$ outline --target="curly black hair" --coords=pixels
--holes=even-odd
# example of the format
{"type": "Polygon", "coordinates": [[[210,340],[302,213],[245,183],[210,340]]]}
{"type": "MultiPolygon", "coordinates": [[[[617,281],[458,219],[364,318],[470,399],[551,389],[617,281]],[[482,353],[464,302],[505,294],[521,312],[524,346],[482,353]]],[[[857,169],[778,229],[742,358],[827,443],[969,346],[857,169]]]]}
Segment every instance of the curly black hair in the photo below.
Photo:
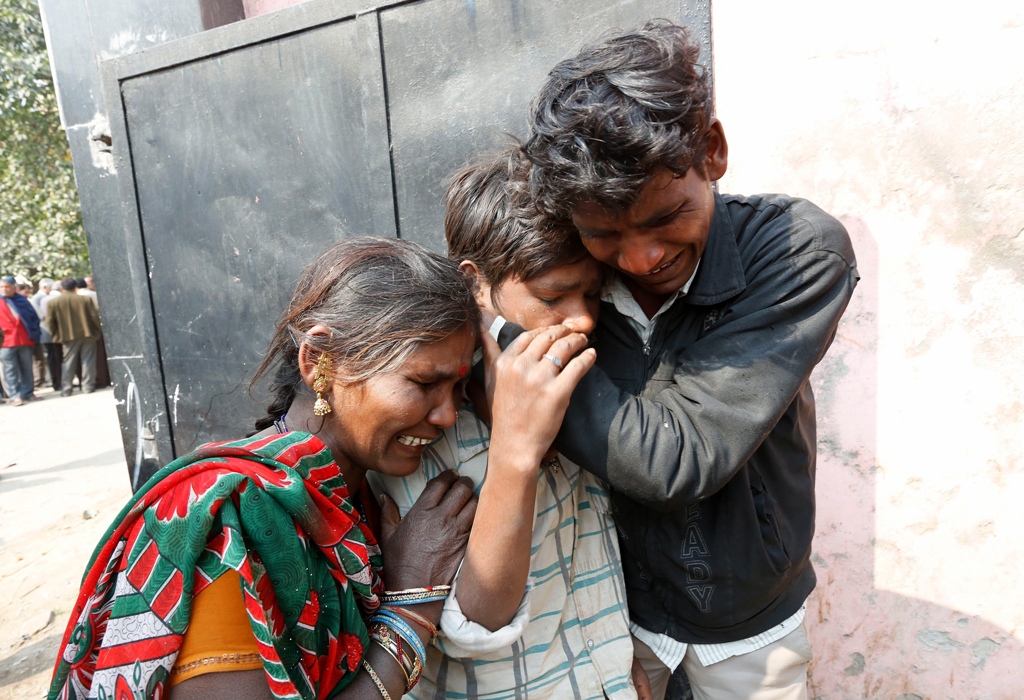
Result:
{"type": "Polygon", "coordinates": [[[523,149],[533,166],[530,171],[530,188],[538,210],[553,221],[568,221],[573,205],[590,201],[613,210],[628,208],[656,169],[663,166],[682,176],[692,167],[702,174],[712,116],[711,83],[699,61],[700,48],[687,29],[666,20],[653,20],[636,30],[607,37],[554,67],[531,107],[530,132],[523,149]]]}

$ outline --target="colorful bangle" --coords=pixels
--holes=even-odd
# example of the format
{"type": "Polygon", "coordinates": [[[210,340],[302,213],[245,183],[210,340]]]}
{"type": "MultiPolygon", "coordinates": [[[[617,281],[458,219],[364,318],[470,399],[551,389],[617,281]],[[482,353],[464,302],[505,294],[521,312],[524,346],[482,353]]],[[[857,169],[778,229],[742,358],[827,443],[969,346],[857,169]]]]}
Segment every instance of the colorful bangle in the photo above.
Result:
{"type": "Polygon", "coordinates": [[[372,625],[370,629],[370,638],[389,652],[402,665],[407,681],[406,693],[416,685],[421,675],[423,666],[419,658],[413,653],[409,653],[403,648],[401,635],[384,623],[378,622],[372,625]]]}
{"type": "Polygon", "coordinates": [[[383,700],[392,700],[392,699],[384,684],[366,659],[362,659],[362,665],[369,675],[380,693],[383,700]]]}
{"type": "Polygon", "coordinates": [[[424,602],[434,602],[446,599],[451,590],[451,585],[442,585],[421,587],[398,590],[385,590],[381,597],[382,602],[396,604],[410,604],[424,602]]]}
{"type": "Polygon", "coordinates": [[[394,591],[390,590],[384,590],[384,595],[386,596],[423,593],[442,592],[448,593],[452,589],[451,585],[444,584],[442,585],[412,588],[394,591]]]}
{"type": "Polygon", "coordinates": [[[393,612],[422,627],[430,632],[431,637],[431,641],[437,638],[438,631],[437,626],[424,616],[419,613],[401,606],[382,605],[382,608],[393,612]]]}
{"type": "Polygon", "coordinates": [[[406,694],[412,687],[412,683],[409,672],[406,669],[405,664],[401,659],[401,647],[397,647],[397,654],[394,645],[387,645],[379,639],[376,638],[371,635],[371,640],[392,657],[401,670],[406,680],[405,690],[406,694]]]}
{"type": "Polygon", "coordinates": [[[427,591],[405,592],[386,592],[381,598],[381,602],[392,605],[412,605],[424,603],[444,601],[449,596],[449,590],[442,591],[427,591]]]}
{"type": "Polygon", "coordinates": [[[381,622],[392,628],[404,641],[412,647],[421,664],[426,658],[426,650],[424,645],[418,634],[413,629],[403,618],[392,612],[386,609],[380,609],[370,618],[370,622],[381,622]]]}

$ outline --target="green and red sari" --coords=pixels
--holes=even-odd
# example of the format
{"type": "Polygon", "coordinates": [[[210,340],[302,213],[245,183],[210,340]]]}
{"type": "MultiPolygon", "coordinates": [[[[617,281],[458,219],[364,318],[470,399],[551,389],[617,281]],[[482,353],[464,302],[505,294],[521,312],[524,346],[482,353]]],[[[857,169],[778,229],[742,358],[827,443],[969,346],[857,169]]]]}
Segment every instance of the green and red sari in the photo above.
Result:
{"type": "Polygon", "coordinates": [[[333,697],[353,679],[369,640],[363,618],[379,606],[381,556],[377,542],[353,505],[341,472],[323,442],[308,433],[294,432],[274,436],[208,444],[166,466],[151,479],[122,510],[93,555],[63,639],[48,698],[72,700],[139,700],[162,697],[189,622],[192,598],[229,569],[239,573],[245,604],[270,688],[277,698],[308,700],[333,697]]]}

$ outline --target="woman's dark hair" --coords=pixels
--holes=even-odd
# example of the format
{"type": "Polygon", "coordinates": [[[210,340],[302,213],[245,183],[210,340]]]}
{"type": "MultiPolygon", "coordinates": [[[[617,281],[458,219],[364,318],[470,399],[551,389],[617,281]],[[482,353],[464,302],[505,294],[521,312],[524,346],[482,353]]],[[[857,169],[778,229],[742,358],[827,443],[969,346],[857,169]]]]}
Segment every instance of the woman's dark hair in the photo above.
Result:
{"type": "Polygon", "coordinates": [[[449,258],[457,263],[467,259],[474,262],[493,291],[507,278],[517,278],[526,282],[556,267],[580,261],[587,253],[574,227],[547,223],[537,212],[527,190],[527,176],[530,165],[519,148],[511,148],[485,158],[458,171],[452,178],[446,194],[445,231],[449,258]]]}
{"type": "Polygon", "coordinates": [[[419,346],[443,340],[463,328],[475,333],[479,313],[466,278],[454,263],[412,242],[403,240],[362,237],[348,239],[330,248],[304,269],[290,303],[279,319],[266,356],[255,374],[253,384],[277,366],[270,388],[274,398],[267,409],[268,415],[256,422],[257,431],[268,427],[286,411],[299,391],[308,392],[298,368],[298,346],[304,341],[318,353],[326,353],[333,359],[335,381],[359,383],[375,375],[396,370],[419,346]],[[332,334],[307,334],[316,324],[328,327],[332,334]]]}
{"type": "Polygon", "coordinates": [[[702,174],[712,116],[711,88],[706,73],[698,62],[700,50],[686,29],[665,20],[653,20],[637,30],[606,37],[559,64],[551,72],[531,107],[530,134],[524,149],[533,166],[530,175],[531,189],[539,210],[555,220],[568,220],[573,206],[590,201],[611,210],[622,210],[634,203],[640,190],[659,166],[683,176],[692,167],[702,174]]]}

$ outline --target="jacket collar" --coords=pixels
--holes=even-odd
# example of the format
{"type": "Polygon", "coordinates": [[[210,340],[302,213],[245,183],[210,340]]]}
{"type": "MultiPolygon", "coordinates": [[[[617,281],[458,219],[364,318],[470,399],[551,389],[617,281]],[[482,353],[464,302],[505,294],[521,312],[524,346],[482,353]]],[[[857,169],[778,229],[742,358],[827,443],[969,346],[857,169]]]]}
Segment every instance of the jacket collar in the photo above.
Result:
{"type": "Polygon", "coordinates": [[[747,284],[736,241],[736,237],[726,205],[720,194],[715,192],[715,210],[709,231],[708,240],[695,278],[685,299],[686,303],[700,305],[714,305],[734,297],[744,291],[747,284]]]}
{"type": "Polygon", "coordinates": [[[31,310],[31,303],[19,294],[15,293],[14,297],[0,297],[0,301],[9,312],[21,319],[23,323],[27,323],[25,319],[22,315],[26,312],[26,308],[31,310]]]}
{"type": "MultiPolygon", "coordinates": [[[[4,297],[0,297],[0,309],[4,314],[8,315],[12,318],[17,319],[19,315],[16,315],[8,302],[8,298],[4,297]]],[[[14,303],[16,306],[16,302],[11,302],[14,303]]]]}

